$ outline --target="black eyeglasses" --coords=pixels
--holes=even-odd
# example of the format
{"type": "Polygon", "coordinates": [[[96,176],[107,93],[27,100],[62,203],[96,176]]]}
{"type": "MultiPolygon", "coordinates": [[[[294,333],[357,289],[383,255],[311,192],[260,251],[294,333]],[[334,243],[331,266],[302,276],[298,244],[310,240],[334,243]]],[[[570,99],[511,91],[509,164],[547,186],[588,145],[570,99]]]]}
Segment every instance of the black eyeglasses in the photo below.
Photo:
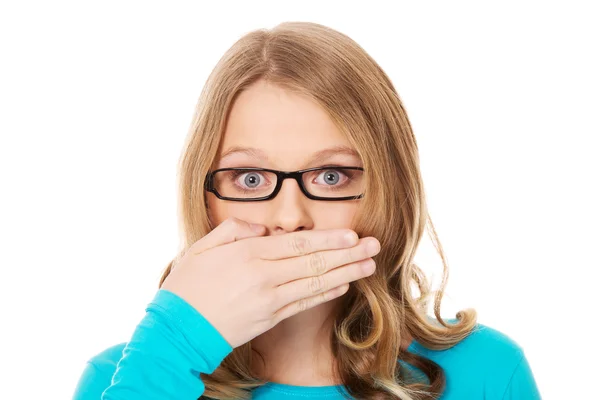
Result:
{"type": "Polygon", "coordinates": [[[329,167],[320,167],[290,172],[286,172],[261,168],[226,168],[213,171],[207,173],[204,187],[206,191],[214,193],[218,198],[224,200],[246,202],[272,200],[279,192],[284,180],[290,178],[296,180],[304,195],[310,199],[328,201],[354,200],[362,198],[364,194],[363,179],[363,167],[345,167],[331,166],[329,167]],[[322,182],[315,182],[322,174],[324,178],[322,182]],[[244,179],[240,181],[242,175],[244,179]]]}

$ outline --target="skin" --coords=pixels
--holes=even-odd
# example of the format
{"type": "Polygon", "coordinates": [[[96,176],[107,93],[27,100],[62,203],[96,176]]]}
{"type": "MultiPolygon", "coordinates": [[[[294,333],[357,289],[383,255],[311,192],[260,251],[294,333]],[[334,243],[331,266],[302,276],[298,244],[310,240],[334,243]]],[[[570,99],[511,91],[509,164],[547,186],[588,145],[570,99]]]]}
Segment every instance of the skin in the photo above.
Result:
{"type": "MultiPolygon", "coordinates": [[[[259,81],[240,94],[231,111],[215,168],[246,167],[259,167],[287,171],[330,165],[363,166],[358,156],[338,153],[316,163],[310,163],[311,156],[316,152],[336,146],[351,146],[322,108],[310,99],[290,92],[263,81],[259,81]],[[234,153],[222,159],[232,146],[259,148],[269,159],[263,160],[244,153],[234,153]]],[[[281,322],[271,329],[252,340],[252,347],[260,352],[265,359],[266,369],[259,360],[252,366],[258,376],[269,381],[292,385],[317,386],[340,384],[336,371],[332,371],[333,360],[328,342],[330,332],[328,318],[333,308],[342,298],[338,298],[297,314],[281,322]]],[[[349,228],[360,200],[327,202],[307,199],[293,179],[284,180],[281,190],[273,200],[247,203],[220,200],[213,194],[209,194],[207,202],[211,223],[216,226],[231,216],[266,226],[268,235],[278,235],[303,230],[349,228]]]]}

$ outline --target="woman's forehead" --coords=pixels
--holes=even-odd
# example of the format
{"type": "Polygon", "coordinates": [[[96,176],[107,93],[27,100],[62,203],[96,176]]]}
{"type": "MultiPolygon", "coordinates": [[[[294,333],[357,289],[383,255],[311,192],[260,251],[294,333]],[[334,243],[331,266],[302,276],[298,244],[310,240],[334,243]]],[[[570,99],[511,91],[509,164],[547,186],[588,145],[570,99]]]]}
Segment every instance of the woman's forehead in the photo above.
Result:
{"type": "Polygon", "coordinates": [[[308,97],[271,85],[254,85],[242,92],[236,99],[228,116],[224,140],[226,145],[234,141],[237,146],[241,141],[250,146],[253,142],[278,142],[296,144],[305,141],[320,140],[330,145],[338,144],[346,140],[325,109],[308,97]]]}
{"type": "Polygon", "coordinates": [[[335,159],[355,164],[360,161],[358,153],[322,107],[308,97],[268,84],[253,85],[238,96],[229,115],[218,158],[225,163],[251,162],[264,167],[285,166],[295,165],[299,169],[335,159]]]}

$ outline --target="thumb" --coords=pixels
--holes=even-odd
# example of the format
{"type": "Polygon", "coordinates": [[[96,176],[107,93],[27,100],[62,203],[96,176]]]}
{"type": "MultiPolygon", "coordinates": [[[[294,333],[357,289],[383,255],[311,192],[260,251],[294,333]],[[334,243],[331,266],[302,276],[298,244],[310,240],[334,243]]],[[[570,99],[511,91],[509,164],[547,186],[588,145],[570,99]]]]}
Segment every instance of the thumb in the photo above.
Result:
{"type": "Polygon", "coordinates": [[[209,233],[192,245],[193,251],[197,254],[213,248],[247,238],[255,237],[264,235],[266,229],[264,225],[250,223],[234,217],[230,217],[224,221],[209,233]]]}

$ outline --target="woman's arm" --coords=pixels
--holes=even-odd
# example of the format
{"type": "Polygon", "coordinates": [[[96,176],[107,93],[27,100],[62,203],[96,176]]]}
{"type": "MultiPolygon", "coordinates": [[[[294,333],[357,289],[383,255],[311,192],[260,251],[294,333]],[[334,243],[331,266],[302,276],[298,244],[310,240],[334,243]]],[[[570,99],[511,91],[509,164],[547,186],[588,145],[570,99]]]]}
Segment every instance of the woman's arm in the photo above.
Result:
{"type": "Polygon", "coordinates": [[[123,354],[114,372],[96,365],[92,359],[85,368],[75,391],[74,400],[80,400],[194,399],[198,399],[204,393],[204,385],[199,376],[200,372],[208,374],[212,373],[223,360],[233,349],[215,328],[196,310],[184,300],[170,291],[160,289],[147,308],[145,316],[136,328],[132,337],[123,350],[123,354]]]}

